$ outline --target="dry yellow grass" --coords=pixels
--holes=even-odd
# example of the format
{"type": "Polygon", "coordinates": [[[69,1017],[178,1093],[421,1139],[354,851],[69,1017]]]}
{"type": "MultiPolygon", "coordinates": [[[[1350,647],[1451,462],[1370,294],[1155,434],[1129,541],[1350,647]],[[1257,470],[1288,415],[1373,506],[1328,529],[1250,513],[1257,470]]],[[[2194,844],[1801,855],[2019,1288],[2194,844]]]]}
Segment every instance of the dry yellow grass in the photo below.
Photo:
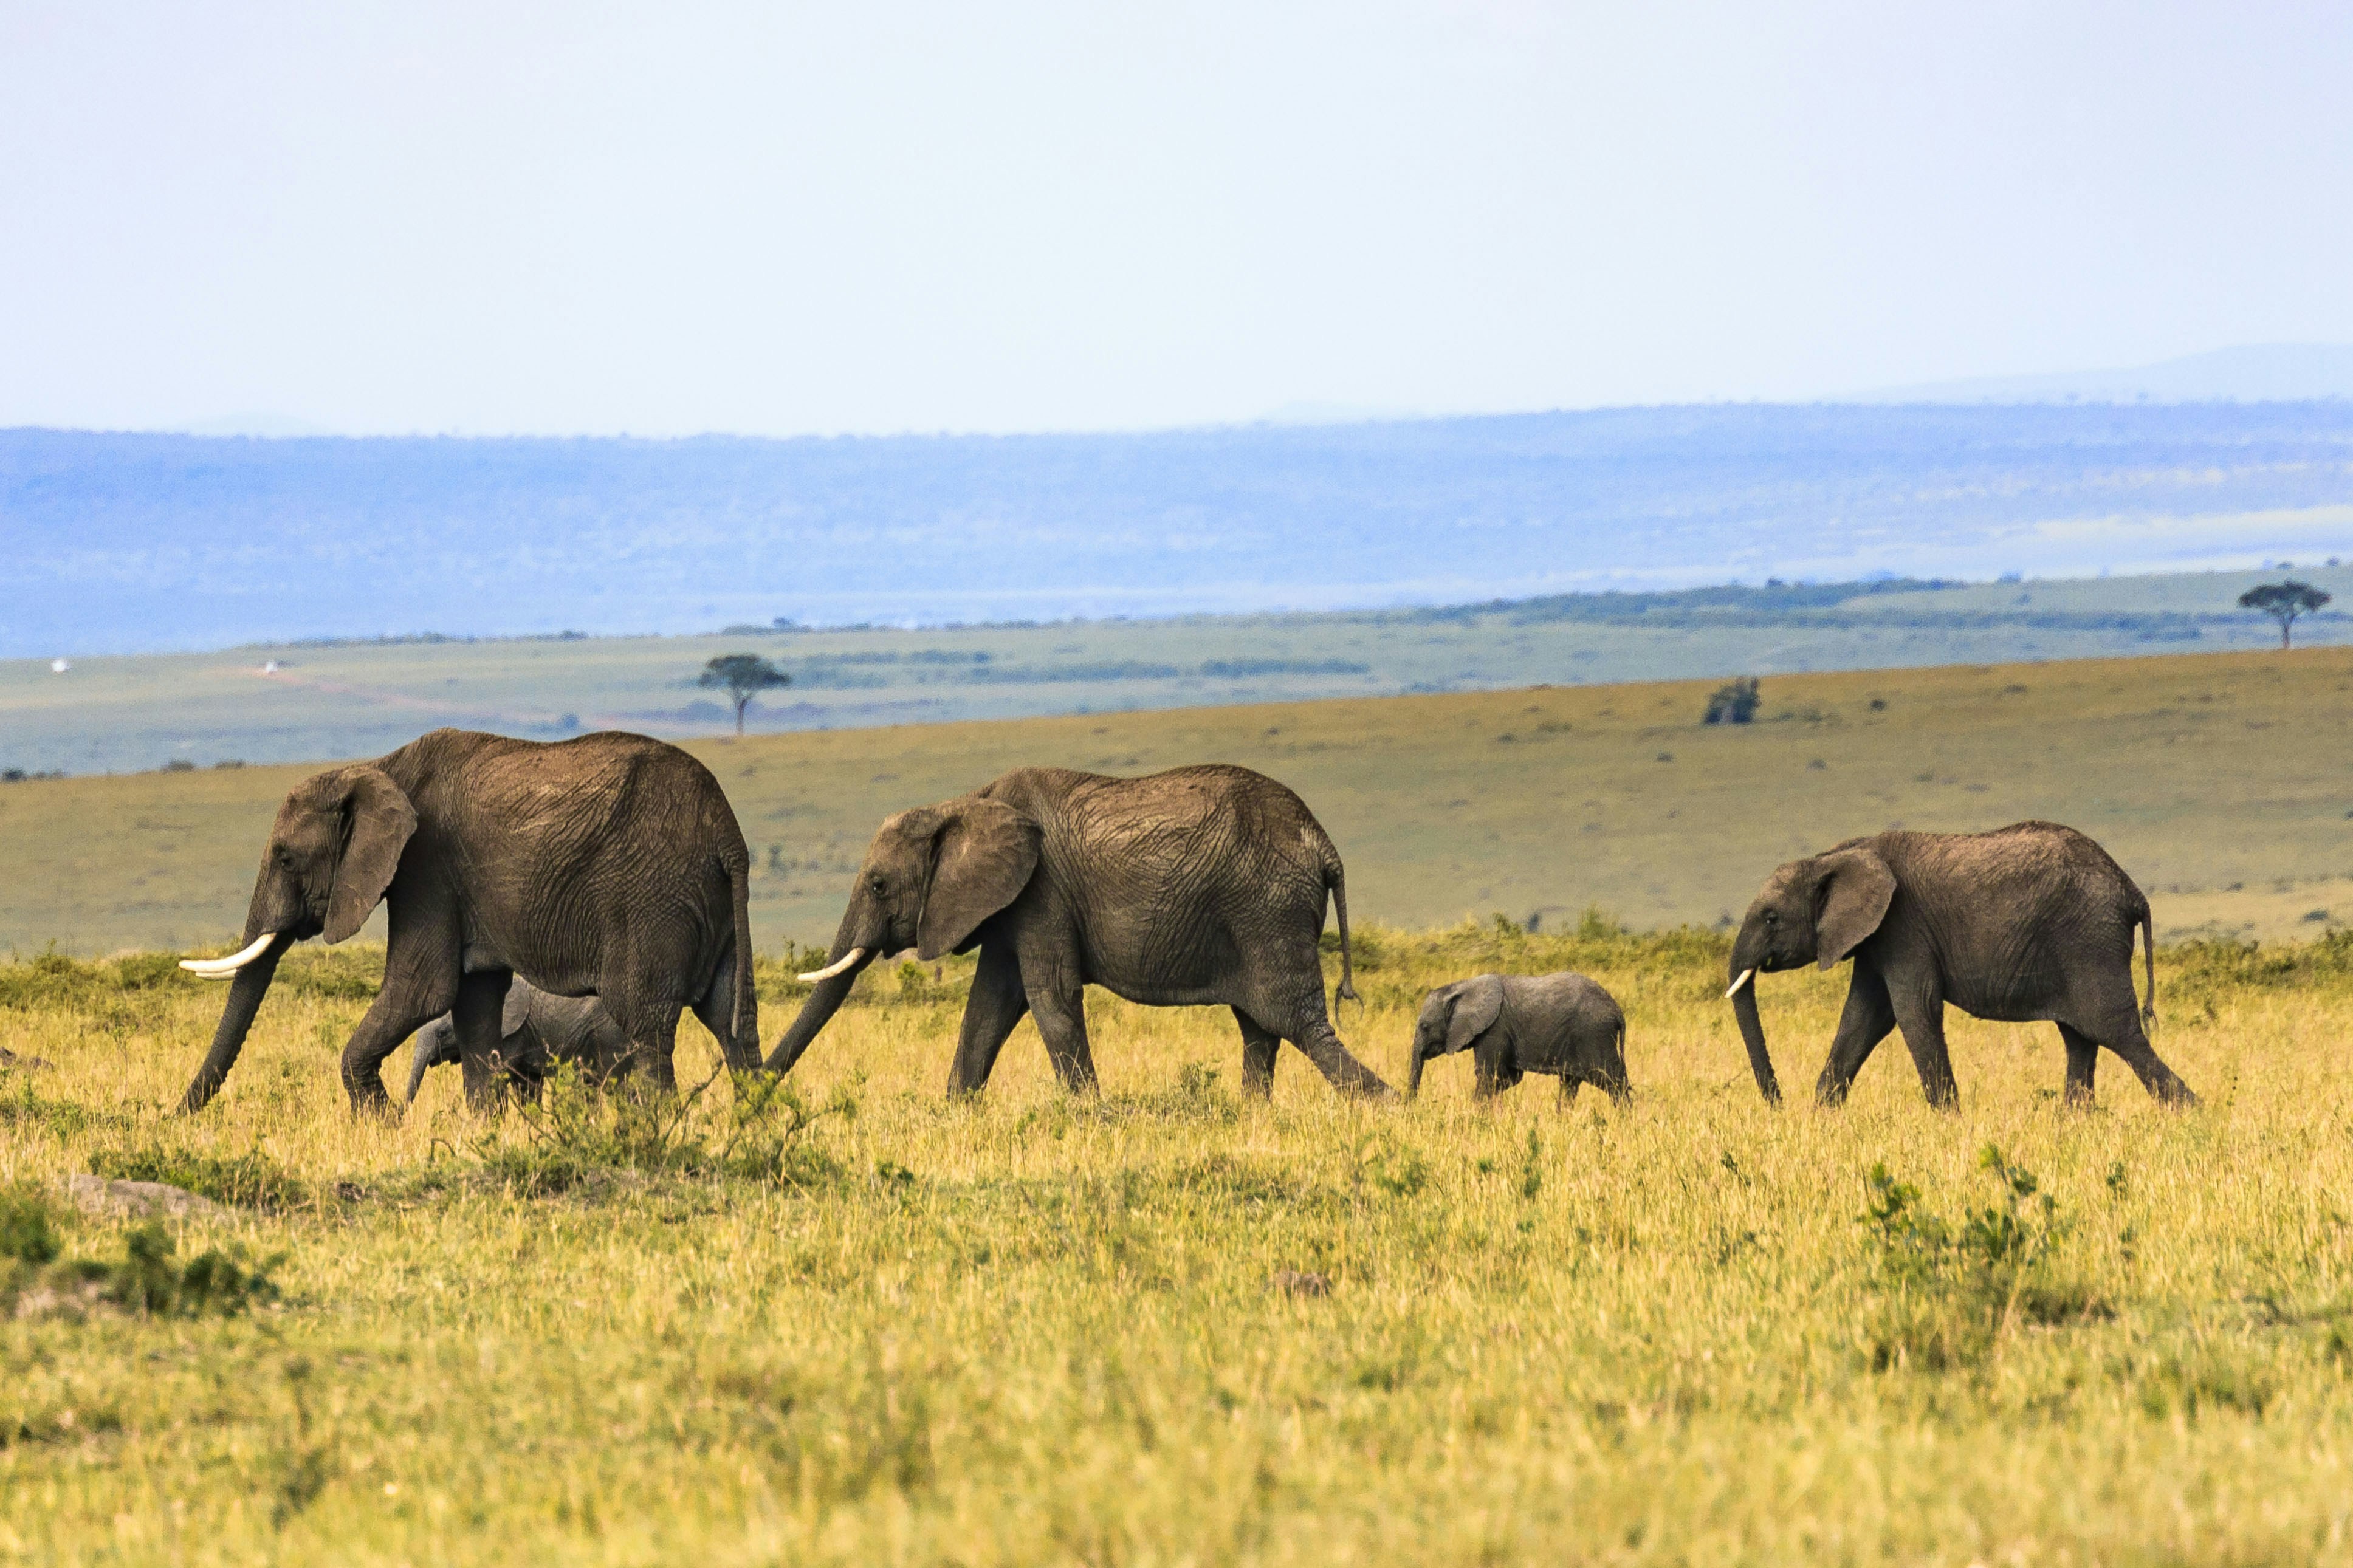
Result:
{"type": "MultiPolygon", "coordinates": [[[[2053,1031],[1954,1019],[1962,1110],[1932,1114],[1892,1041],[1841,1113],[1758,1104],[1721,990],[1712,938],[1526,937],[1472,925],[1423,938],[1369,931],[1342,1033],[1393,1077],[1423,987],[1479,969],[1587,968],[1627,1005],[1637,1100],[1558,1108],[1540,1079],[1482,1110],[1456,1058],[1414,1108],[1343,1105],[1288,1052],[1269,1109],[1233,1100],[1239,1045],[1223,1014],[1092,1002],[1102,1100],[1063,1098],[1027,1024],[980,1103],[940,1100],[965,970],[871,974],[797,1074],[813,1096],[854,1089],[859,1116],[818,1123],[797,1187],[736,1175],[587,1169],[554,1195],[529,1195],[552,1158],[522,1118],[470,1119],[447,1072],[404,1126],[348,1120],[332,1058],[363,1005],[371,954],[297,955],[222,1102],[195,1121],[165,1121],[220,996],[152,963],[0,967],[0,1046],[56,1066],[0,1079],[0,1181],[39,1184],[126,1151],[262,1161],[285,1205],[182,1227],[182,1245],[283,1252],[281,1305],[236,1317],[0,1322],[0,1560],[33,1563],[2263,1563],[2348,1559],[2353,1462],[2353,966],[2341,941],[2265,962],[2179,948],[2160,962],[2161,1050],[2207,1098],[2198,1112],[2163,1113],[2110,1061],[2097,1113],[2063,1112],[2053,1031]],[[1861,1222],[1881,1163],[1950,1234],[1861,1222]],[[1989,1144],[2040,1180],[2014,1206],[1979,1157],[1989,1144]],[[1282,1268],[1328,1276],[1323,1298],[1271,1289],[1282,1268]],[[1966,1240],[2016,1208],[2019,1247],[1966,1240]]],[[[1801,1082],[1820,1061],[1844,976],[1769,976],[1762,999],[1784,1072],[1801,1082]]],[[[120,1226],[82,1221],[68,1236],[73,1256],[120,1257],[120,1226]]],[[[729,1102],[720,1083],[687,1131],[715,1138],[729,1102]]],[[[712,1055],[690,1025],[682,1069],[712,1055]]],[[[767,975],[771,1032],[789,1000],[767,975]]]]}
{"type": "MultiPolygon", "coordinates": [[[[174,1225],[182,1259],[216,1246],[273,1256],[283,1300],[233,1316],[38,1315],[0,1321],[0,1560],[36,1563],[2197,1563],[2346,1561],[2353,1510],[2353,952],[2343,936],[2297,949],[2176,945],[2160,956],[2158,1048],[2206,1099],[2197,1112],[2163,1113],[2110,1061],[2097,1113],[2064,1112],[2054,1030],[1952,1019],[1961,1112],[1928,1112],[1898,1041],[1883,1046],[1842,1112],[1759,1105],[1722,990],[1720,940],[1695,930],[1630,938],[1556,912],[1533,940],[1483,914],[1599,903],[1645,927],[1736,911],[1778,859],[1890,822],[1952,828],[2053,816],[2099,835],[2153,891],[2161,926],[2317,931],[2301,913],[2348,907],[2347,652],[1789,678],[1767,683],[1766,723],[1730,732],[1694,723],[1706,684],[1535,691],[780,737],[702,748],[736,799],[758,858],[762,943],[829,931],[849,865],[881,815],[1039,760],[1125,772],[1215,757],[1259,765],[1299,787],[1342,844],[1363,935],[1344,1037],[1393,1079],[1423,990],[1482,969],[1591,972],[1626,1005],[1635,1103],[1557,1105],[1542,1079],[1480,1109],[1457,1058],[1413,1108],[1343,1105],[1290,1053],[1270,1108],[1234,1100],[1240,1043],[1225,1014],[1090,1001],[1102,1099],[1064,1098],[1025,1023],[980,1103],[940,1099],[969,963],[871,973],[794,1079],[812,1101],[855,1097],[766,1171],[716,1155],[736,1113],[716,1082],[659,1156],[604,1126],[469,1117],[447,1072],[401,1126],[349,1121],[332,1061],[371,994],[381,950],[303,951],[290,961],[224,1100],[197,1120],[168,1119],[221,1000],[160,958],[0,963],[0,1048],[54,1066],[0,1071],[0,1246],[70,1171],[173,1172],[239,1200],[231,1218],[174,1225]],[[2037,1182],[2025,1197],[1981,1162],[1989,1146],[2037,1182]],[[1275,1289],[1283,1269],[1327,1278],[1322,1297],[1275,1289]]],[[[19,950],[105,951],[216,937],[234,927],[274,802],[302,769],[15,784],[0,791],[0,922],[19,950]]],[[[1829,1041],[1845,976],[1767,976],[1764,1013],[1786,1080],[1807,1083],[1829,1041]]],[[[66,1262],[118,1263],[132,1233],[118,1221],[63,1220],[66,1262]]],[[[763,1000],[773,1040],[797,989],[770,963],[763,1000]]],[[[710,1042],[687,1026],[681,1077],[711,1070],[710,1042]]],[[[0,1260],[8,1301],[26,1301],[33,1266],[0,1260]]]]}

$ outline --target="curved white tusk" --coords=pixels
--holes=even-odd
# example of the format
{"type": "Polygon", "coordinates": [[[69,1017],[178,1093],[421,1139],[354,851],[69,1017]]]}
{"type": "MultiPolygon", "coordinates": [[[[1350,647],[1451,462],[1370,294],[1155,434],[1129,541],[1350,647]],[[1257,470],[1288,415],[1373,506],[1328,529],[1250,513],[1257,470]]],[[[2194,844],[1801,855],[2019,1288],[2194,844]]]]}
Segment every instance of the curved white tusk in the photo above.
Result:
{"type": "Polygon", "coordinates": [[[867,952],[863,947],[853,947],[844,957],[818,971],[801,973],[798,977],[801,981],[810,983],[821,982],[838,976],[857,963],[867,952]]]}
{"type": "Polygon", "coordinates": [[[222,958],[205,960],[185,960],[179,962],[181,967],[206,979],[227,979],[259,957],[275,940],[279,933],[272,931],[264,934],[237,952],[222,958]]]}
{"type": "Polygon", "coordinates": [[[1743,971],[1728,988],[1725,994],[1727,999],[1735,995],[1746,985],[1749,983],[1756,972],[1753,967],[1743,971]]]}

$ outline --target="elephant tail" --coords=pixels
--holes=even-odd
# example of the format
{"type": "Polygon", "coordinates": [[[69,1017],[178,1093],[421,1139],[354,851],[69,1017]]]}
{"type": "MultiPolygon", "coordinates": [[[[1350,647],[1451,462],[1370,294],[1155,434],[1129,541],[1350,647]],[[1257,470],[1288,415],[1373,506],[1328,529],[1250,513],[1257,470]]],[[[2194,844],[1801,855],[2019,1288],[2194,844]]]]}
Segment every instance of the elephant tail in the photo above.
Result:
{"type": "Polygon", "coordinates": [[[2147,984],[2147,996],[2142,1007],[2142,1018],[2148,1023],[2156,1022],[2155,996],[2153,912],[2144,898],[2139,921],[2147,984]]]}
{"type": "Polygon", "coordinates": [[[1324,846],[1324,881],[1336,914],[1342,960],[1342,976],[1335,994],[1335,1006],[1340,1000],[1361,1001],[1353,985],[1351,943],[1345,889],[1345,870],[1335,847],[1331,846],[1327,838],[1324,846]]]}

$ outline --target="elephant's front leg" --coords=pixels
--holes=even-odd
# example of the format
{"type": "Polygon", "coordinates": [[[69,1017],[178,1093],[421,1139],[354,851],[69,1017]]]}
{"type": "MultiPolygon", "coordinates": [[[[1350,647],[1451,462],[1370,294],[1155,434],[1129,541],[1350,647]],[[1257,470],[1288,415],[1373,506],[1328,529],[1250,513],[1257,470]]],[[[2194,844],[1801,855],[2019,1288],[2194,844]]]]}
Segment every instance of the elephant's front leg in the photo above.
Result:
{"type": "Polygon", "coordinates": [[[1958,1097],[1944,1032],[1945,1003],[1940,987],[1926,978],[1897,976],[1887,986],[1897,1023],[1912,1057],[1927,1102],[1940,1110],[1957,1110],[1958,1097]]]}
{"type": "Polygon", "coordinates": [[[439,1015],[452,1010],[457,987],[429,988],[429,982],[413,978],[405,984],[386,984],[367,1011],[343,1051],[340,1072],[354,1115],[364,1111],[388,1113],[395,1108],[382,1080],[382,1063],[398,1045],[439,1015]]]}
{"type": "Polygon", "coordinates": [[[962,1022],[958,1045],[948,1084],[950,1096],[976,1093],[987,1084],[1003,1045],[1029,1007],[1018,962],[1008,943],[993,942],[983,944],[962,1022]]]}
{"type": "Polygon", "coordinates": [[[1083,984],[1076,962],[1061,956],[1038,963],[1022,963],[1021,984],[1053,1067],[1063,1087],[1071,1093],[1092,1093],[1100,1086],[1090,1049],[1083,1008],[1083,984]]]}
{"type": "Polygon", "coordinates": [[[1474,1070],[1474,1100],[1488,1100],[1517,1081],[1517,1075],[1512,1070],[1504,1048],[1482,1040],[1473,1048],[1474,1070]]]}
{"type": "Polygon", "coordinates": [[[1883,978],[1875,966],[1860,958],[1853,964],[1850,992],[1830,1052],[1818,1080],[1817,1099],[1825,1107],[1843,1104],[1861,1068],[1873,1050],[1895,1026],[1895,1015],[1883,978]]]}

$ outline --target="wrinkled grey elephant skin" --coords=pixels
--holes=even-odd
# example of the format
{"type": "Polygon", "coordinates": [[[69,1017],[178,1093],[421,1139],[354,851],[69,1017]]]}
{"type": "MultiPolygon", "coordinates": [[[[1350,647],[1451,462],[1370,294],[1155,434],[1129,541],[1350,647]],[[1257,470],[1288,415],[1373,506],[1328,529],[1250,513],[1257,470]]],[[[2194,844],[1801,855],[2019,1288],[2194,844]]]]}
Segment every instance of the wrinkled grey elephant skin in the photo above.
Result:
{"type": "Polygon", "coordinates": [[[1630,1094],[1624,1058],[1625,1021],[1619,1005],[1602,986],[1584,975],[1567,972],[1539,976],[1482,975],[1440,987],[1428,994],[1418,1018],[1413,1041],[1408,1095],[1418,1096],[1424,1065],[1430,1058],[1467,1050],[1474,1057],[1474,1095],[1482,1100],[1518,1084],[1527,1072],[1556,1077],[1562,1103],[1572,1101],[1580,1085],[1590,1083],[1623,1103],[1630,1094]]]}
{"type": "Polygon", "coordinates": [[[1019,769],[967,795],[895,815],[881,826],[863,860],[830,952],[834,961],[767,1061],[771,1070],[788,1071],[842,1003],[860,970],[877,957],[913,948],[923,961],[978,948],[979,959],[947,1088],[952,1094],[976,1092],[987,1083],[1004,1042],[1025,1013],[1034,1015],[1054,1069],[1070,1090],[1091,1090],[1097,1083],[1083,1013],[1082,986],[1093,983],[1140,1005],[1229,1006],[1242,1033],[1244,1091],[1268,1095],[1281,1042],[1290,1040],[1343,1092],[1387,1097],[1388,1086],[1342,1046],[1327,1014],[1318,948],[1328,891],[1338,919],[1343,968],[1338,995],[1352,999],[1344,874],[1337,850],[1307,808],[1286,786],[1244,768],[1211,764],[1126,780],[1052,768],[1019,769]]]}
{"type": "Polygon", "coordinates": [[[2055,1021],[2066,1051],[2066,1100],[2090,1103],[2098,1049],[2104,1045],[2122,1058],[2159,1102],[2194,1105],[2197,1097],[2150,1047],[2142,1021],[2154,1016],[2153,926],[2148,903],[2133,881],[2096,842],[2073,829],[2046,822],[2025,822],[1984,834],[1951,835],[1895,831],[1852,840],[1777,869],[1749,909],[1734,942],[1726,977],[1758,1089],[1769,1103],[1780,1098],[1757,1010],[1755,976],[1816,962],[1824,970],[1852,955],[1854,969],[1844,1011],[1816,1088],[1821,1104],[1841,1104],[1864,1061],[1890,1031],[1900,1027],[1929,1103],[1948,1109],[1958,1101],[1942,1023],[1947,1004],[1989,1021],[2055,1021]],[[2147,972],[2148,1001],[2137,1008],[2131,962],[2135,930],[2140,932],[2147,972]]]}
{"type": "Polygon", "coordinates": [[[234,1064],[283,952],[313,934],[333,943],[353,936],[380,901],[388,908],[388,937],[384,984],[342,1054],[342,1078],[354,1110],[391,1109],[380,1073],[384,1058],[433,1017],[449,1011],[465,1060],[488,1064],[498,1048],[503,1001],[513,975],[559,995],[596,995],[635,1044],[658,1089],[673,1087],[672,1049],[681,1012],[691,1005],[733,1067],[756,1067],[759,1055],[748,911],[748,852],[732,809],[709,770],[681,750],[641,736],[606,731],[553,744],[440,729],[375,761],[326,771],[296,786],[280,807],[267,843],[236,959],[191,963],[216,975],[235,972],[211,1048],[181,1102],[190,1113],[210,1101],[234,1064]]]}
{"type": "Polygon", "coordinates": [[[531,1101],[539,1099],[545,1079],[563,1063],[577,1065],[596,1084],[603,1085],[629,1074],[637,1058],[629,1037],[595,996],[571,997],[548,994],[518,977],[511,984],[502,1005],[497,1049],[489,1060],[468,1063],[459,1046],[454,1016],[446,1014],[427,1024],[414,1038],[406,1102],[414,1103],[430,1067],[453,1064],[470,1067],[464,1085],[469,1104],[486,1109],[496,1105],[510,1084],[531,1101]]]}

